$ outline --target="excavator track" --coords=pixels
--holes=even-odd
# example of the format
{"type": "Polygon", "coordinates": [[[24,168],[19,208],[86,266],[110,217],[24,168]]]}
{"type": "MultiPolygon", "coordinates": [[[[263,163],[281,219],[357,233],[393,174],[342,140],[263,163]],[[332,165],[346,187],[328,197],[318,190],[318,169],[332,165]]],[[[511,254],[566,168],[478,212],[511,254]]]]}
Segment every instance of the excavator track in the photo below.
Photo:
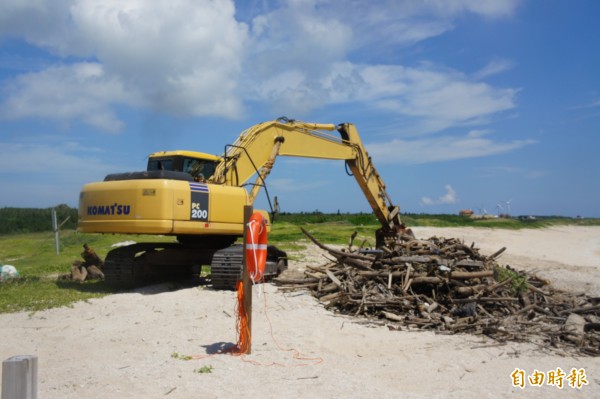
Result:
{"type": "Polygon", "coordinates": [[[135,254],[139,252],[151,248],[151,246],[145,249],[145,244],[135,244],[122,247],[112,250],[107,254],[103,268],[103,272],[105,277],[105,281],[111,285],[126,286],[132,286],[141,283],[141,281],[137,281],[134,276],[135,260],[135,254]]]}
{"type": "Polygon", "coordinates": [[[179,280],[192,277],[194,268],[209,263],[215,250],[196,248],[176,243],[139,243],[114,249],[107,254],[103,269],[106,282],[112,285],[125,287],[136,286],[160,281],[179,280]]]}
{"type": "MultiPolygon", "coordinates": [[[[127,246],[117,248],[109,252],[106,257],[103,269],[105,280],[108,284],[121,287],[133,287],[160,281],[179,280],[192,277],[192,270],[203,265],[211,265],[211,281],[213,289],[235,290],[237,281],[241,279],[243,267],[243,246],[238,244],[220,250],[206,249],[178,243],[138,243],[127,246]]],[[[276,276],[287,269],[287,254],[273,246],[269,245],[267,251],[267,259],[264,276],[268,279],[276,276]]]]}
{"type": "MultiPolygon", "coordinates": [[[[212,258],[211,267],[211,279],[213,288],[231,290],[235,289],[238,281],[242,278],[243,264],[243,245],[233,245],[233,246],[216,251],[212,258]]],[[[265,280],[278,276],[282,272],[287,269],[287,254],[274,246],[269,245],[267,248],[267,260],[264,275],[265,280]]]]}
{"type": "Polygon", "coordinates": [[[241,275],[243,267],[243,245],[233,245],[233,246],[216,251],[213,256],[211,264],[211,280],[213,288],[218,289],[236,289],[237,281],[241,279],[241,275]]]}

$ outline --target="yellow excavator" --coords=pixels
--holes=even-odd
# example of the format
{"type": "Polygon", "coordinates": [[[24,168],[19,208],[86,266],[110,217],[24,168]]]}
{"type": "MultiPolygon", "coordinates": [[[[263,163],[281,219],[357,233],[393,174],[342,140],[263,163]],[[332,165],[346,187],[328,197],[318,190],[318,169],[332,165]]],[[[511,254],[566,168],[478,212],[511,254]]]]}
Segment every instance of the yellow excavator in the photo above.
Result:
{"type": "MultiPolygon", "coordinates": [[[[202,265],[210,265],[212,286],[218,289],[232,289],[240,277],[242,268],[242,247],[233,243],[244,234],[244,206],[253,204],[273,167],[278,156],[286,156],[342,160],[359,185],[381,225],[376,234],[377,246],[396,240],[406,231],[400,219],[400,209],[391,202],[384,183],[374,166],[353,124],[324,124],[301,122],[283,117],[253,126],[242,133],[234,144],[226,146],[222,156],[190,151],[169,151],[153,153],[148,157],[147,171],[112,174],[106,176],[104,181],[86,184],[79,193],[78,230],[87,233],[145,234],[175,236],[176,242],[138,243],[113,249],[107,254],[103,271],[108,284],[135,285],[190,275],[202,265]],[[331,135],[336,130],[340,136],[331,135]]],[[[269,244],[265,276],[275,276],[287,268],[286,253],[269,244]]],[[[269,216],[266,211],[261,211],[269,222],[269,216]]]]}

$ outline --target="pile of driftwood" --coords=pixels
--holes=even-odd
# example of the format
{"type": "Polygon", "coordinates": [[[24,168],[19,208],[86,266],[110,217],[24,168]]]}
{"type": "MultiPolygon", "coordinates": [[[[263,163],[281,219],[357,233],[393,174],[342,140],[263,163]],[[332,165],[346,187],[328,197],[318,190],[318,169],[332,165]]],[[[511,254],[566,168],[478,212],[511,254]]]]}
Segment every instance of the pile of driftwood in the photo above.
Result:
{"type": "Polygon", "coordinates": [[[558,351],[574,349],[580,353],[595,356],[600,355],[600,299],[556,290],[546,280],[498,264],[495,259],[503,252],[504,248],[489,256],[482,255],[474,245],[466,245],[462,240],[433,237],[425,241],[406,236],[398,242],[373,250],[352,250],[353,236],[347,250],[338,250],[322,244],[306,231],[301,229],[308,238],[331,255],[331,261],[319,267],[307,266],[304,277],[299,279],[279,278],[273,281],[284,289],[310,289],[313,295],[328,308],[346,315],[359,316],[382,320],[391,329],[427,329],[439,332],[484,334],[498,341],[513,341],[532,342],[558,351]]]}

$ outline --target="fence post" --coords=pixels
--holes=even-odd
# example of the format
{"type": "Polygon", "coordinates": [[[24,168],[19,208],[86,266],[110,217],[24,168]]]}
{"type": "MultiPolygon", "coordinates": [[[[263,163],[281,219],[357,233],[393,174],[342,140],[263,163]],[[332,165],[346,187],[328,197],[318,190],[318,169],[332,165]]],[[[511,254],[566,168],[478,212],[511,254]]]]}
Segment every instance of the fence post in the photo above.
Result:
{"type": "Polygon", "coordinates": [[[2,368],[2,394],[1,399],[37,399],[37,392],[38,358],[34,355],[21,355],[12,357],[3,361],[2,368]]]}
{"type": "Polygon", "coordinates": [[[59,230],[57,220],[57,214],[55,209],[53,207],[52,212],[52,224],[54,233],[56,254],[58,257],[59,253],[59,230]]]}

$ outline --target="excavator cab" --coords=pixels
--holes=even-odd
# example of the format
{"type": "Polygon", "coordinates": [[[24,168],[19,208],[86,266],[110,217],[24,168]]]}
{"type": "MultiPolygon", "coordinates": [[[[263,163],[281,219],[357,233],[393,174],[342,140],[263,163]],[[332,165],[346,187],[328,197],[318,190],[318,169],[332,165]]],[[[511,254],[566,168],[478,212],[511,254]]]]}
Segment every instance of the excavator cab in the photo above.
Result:
{"type": "Polygon", "coordinates": [[[188,173],[197,181],[205,181],[213,175],[217,164],[221,161],[220,157],[205,153],[189,151],[164,151],[151,154],[148,160],[147,171],[171,171],[188,173]]]}

